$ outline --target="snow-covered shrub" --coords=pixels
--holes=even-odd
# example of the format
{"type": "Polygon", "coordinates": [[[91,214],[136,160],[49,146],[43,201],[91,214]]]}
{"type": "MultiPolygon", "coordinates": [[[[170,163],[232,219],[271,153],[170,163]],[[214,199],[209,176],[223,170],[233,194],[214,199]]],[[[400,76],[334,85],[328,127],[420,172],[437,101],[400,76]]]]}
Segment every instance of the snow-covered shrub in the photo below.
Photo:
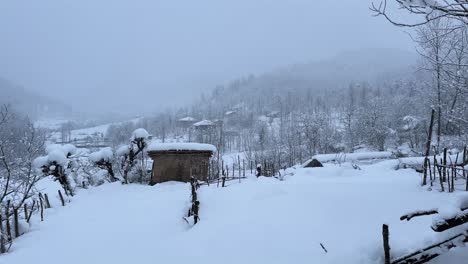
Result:
{"type": "Polygon", "coordinates": [[[46,154],[48,155],[36,158],[33,163],[36,168],[41,170],[43,174],[47,176],[51,175],[61,184],[66,194],[73,196],[74,190],[76,186],[76,162],[72,160],[72,155],[76,154],[76,147],[70,144],[62,145],[53,144],[46,147],[46,154]]]}
{"type": "Polygon", "coordinates": [[[100,150],[89,155],[89,160],[97,166],[102,169],[106,170],[108,174],[110,182],[114,182],[118,180],[115,175],[113,167],[114,161],[114,154],[111,148],[107,147],[100,150]]]}
{"type": "Polygon", "coordinates": [[[142,183],[147,180],[147,175],[145,155],[146,155],[145,149],[147,148],[148,144],[148,140],[149,134],[146,130],[142,128],[137,128],[132,134],[130,140],[130,144],[124,147],[120,147],[117,151],[117,153],[120,157],[122,166],[124,183],[134,182],[138,182],[142,183]]]}

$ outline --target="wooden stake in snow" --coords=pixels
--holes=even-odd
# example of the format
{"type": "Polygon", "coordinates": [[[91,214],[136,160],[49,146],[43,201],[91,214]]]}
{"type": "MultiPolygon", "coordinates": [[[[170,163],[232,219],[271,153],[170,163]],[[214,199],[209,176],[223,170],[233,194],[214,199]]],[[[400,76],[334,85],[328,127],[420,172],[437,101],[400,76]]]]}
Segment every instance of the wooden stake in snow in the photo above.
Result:
{"type": "Polygon", "coordinates": [[[14,221],[14,225],[15,237],[16,238],[20,236],[19,228],[19,224],[18,209],[13,206],[14,221]]]}
{"type": "Polygon", "coordinates": [[[58,190],[58,193],[63,207],[64,205],[65,207],[65,203],[64,198],[60,190],[58,190]]]}
{"type": "MultiPolygon", "coordinates": [[[[434,123],[435,109],[432,109],[430,123],[428,136],[426,144],[426,152],[425,154],[426,158],[429,156],[431,143],[433,127],[434,123]]],[[[426,185],[426,176],[427,176],[426,174],[423,180],[423,185],[426,185]]],[[[426,168],[425,169],[426,171],[426,168]]]]}
{"type": "Polygon", "coordinates": [[[27,223],[29,223],[31,218],[34,211],[34,207],[36,203],[36,200],[33,200],[33,203],[31,207],[31,212],[30,212],[28,217],[27,219],[27,223]]]}
{"type": "MultiPolygon", "coordinates": [[[[447,181],[447,166],[446,168],[447,164],[447,148],[444,148],[443,151],[443,166],[444,164],[443,171],[443,180],[444,182],[447,181]]],[[[450,192],[450,188],[449,186],[449,190],[450,192]]]]}
{"type": "Polygon", "coordinates": [[[48,196],[47,194],[44,194],[46,208],[51,208],[51,207],[48,196]]]}
{"type": "Polygon", "coordinates": [[[24,206],[24,210],[25,220],[29,219],[28,218],[28,214],[27,203],[24,203],[23,208],[24,206]]]}
{"type": "Polygon", "coordinates": [[[10,223],[9,216],[10,200],[9,201],[8,199],[7,204],[5,211],[6,221],[6,226],[7,238],[10,243],[12,240],[11,228],[10,223]]]}
{"type": "Polygon", "coordinates": [[[384,263],[386,264],[390,264],[390,254],[389,235],[389,229],[388,225],[384,224],[383,224],[382,228],[383,242],[384,253],[385,261],[384,263]]]}
{"type": "Polygon", "coordinates": [[[320,245],[326,254],[327,252],[328,254],[328,251],[321,242],[320,245]]]}
{"type": "Polygon", "coordinates": [[[43,205],[42,196],[39,196],[40,210],[41,217],[41,221],[43,221],[43,205]]]}
{"type": "Polygon", "coordinates": [[[2,222],[3,222],[2,214],[0,211],[0,252],[1,254],[6,253],[6,245],[5,247],[6,242],[4,238],[3,231],[3,226],[2,222]]]}

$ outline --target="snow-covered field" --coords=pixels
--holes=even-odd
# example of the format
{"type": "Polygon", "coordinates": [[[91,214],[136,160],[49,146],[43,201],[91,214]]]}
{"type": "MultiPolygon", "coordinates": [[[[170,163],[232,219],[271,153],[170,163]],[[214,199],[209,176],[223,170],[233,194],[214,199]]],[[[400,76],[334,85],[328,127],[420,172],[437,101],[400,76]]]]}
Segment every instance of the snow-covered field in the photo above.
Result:
{"type": "MultiPolygon", "coordinates": [[[[298,169],[283,181],[272,178],[249,178],[240,183],[233,181],[225,188],[202,186],[199,192],[201,222],[192,228],[182,219],[189,207],[190,189],[188,184],[171,182],[154,186],[110,184],[80,191],[66,207],[62,207],[56,202],[53,209],[46,210],[46,222],[33,221],[32,231],[15,240],[11,252],[0,257],[0,264],[46,263],[51,264],[115,263],[298,263],[381,263],[382,252],[381,227],[383,223],[389,224],[392,255],[396,256],[413,250],[449,235],[434,233],[430,228],[431,216],[416,218],[408,222],[400,222],[399,217],[408,211],[438,207],[451,203],[457,195],[452,194],[426,191],[419,187],[420,176],[412,170],[392,170],[398,161],[385,161],[372,165],[362,166],[362,170],[354,170],[348,163],[341,166],[327,165],[323,168],[298,169]],[[328,254],[321,248],[320,242],[327,248],[328,254]]],[[[447,256],[431,263],[467,263],[468,253],[467,248],[458,248],[447,256]]]]}
{"type": "MultiPolygon", "coordinates": [[[[142,117],[136,118],[127,121],[110,123],[87,128],[84,128],[71,130],[70,137],[71,140],[82,140],[94,135],[100,135],[105,136],[108,129],[111,125],[118,125],[126,122],[130,122],[137,123],[141,118],[142,117]]],[[[69,120],[42,119],[34,122],[34,126],[54,130],[59,130],[62,124],[66,123],[71,121],[69,120]]],[[[61,138],[61,131],[53,131],[50,136],[50,140],[59,141],[61,138]]]]}

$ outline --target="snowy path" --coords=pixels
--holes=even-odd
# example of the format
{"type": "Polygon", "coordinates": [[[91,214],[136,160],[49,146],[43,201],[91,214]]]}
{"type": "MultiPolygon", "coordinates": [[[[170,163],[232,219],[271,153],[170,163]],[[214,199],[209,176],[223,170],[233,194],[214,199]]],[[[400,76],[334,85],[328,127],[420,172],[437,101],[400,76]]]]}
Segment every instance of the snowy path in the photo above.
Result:
{"type": "Polygon", "coordinates": [[[114,263],[195,263],[376,263],[382,254],[381,239],[381,225],[387,222],[390,226],[392,253],[397,254],[439,238],[429,229],[431,217],[415,219],[410,222],[400,222],[398,218],[403,213],[416,209],[437,207],[453,199],[453,195],[425,191],[418,188],[419,177],[415,172],[408,170],[393,171],[391,161],[364,167],[362,171],[354,170],[348,166],[302,169],[282,182],[270,178],[249,179],[240,184],[232,182],[228,188],[202,187],[200,191],[201,209],[200,213],[201,223],[190,229],[182,219],[189,205],[189,186],[181,183],[168,183],[152,187],[147,186],[110,184],[89,190],[84,190],[65,208],[51,212],[37,230],[29,233],[17,240],[11,253],[0,257],[0,264],[59,263],[75,264],[114,263]],[[330,253],[325,254],[318,243],[323,243],[330,253]]]}

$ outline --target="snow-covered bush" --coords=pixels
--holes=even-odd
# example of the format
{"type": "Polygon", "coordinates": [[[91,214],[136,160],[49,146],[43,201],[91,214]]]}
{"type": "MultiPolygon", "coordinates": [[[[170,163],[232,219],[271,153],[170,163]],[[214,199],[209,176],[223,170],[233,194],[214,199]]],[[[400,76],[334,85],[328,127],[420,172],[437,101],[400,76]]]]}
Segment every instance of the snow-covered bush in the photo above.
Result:
{"type": "Polygon", "coordinates": [[[137,128],[132,134],[130,140],[130,144],[124,147],[120,147],[117,151],[117,153],[120,157],[122,166],[124,183],[134,182],[138,182],[142,183],[147,180],[146,164],[145,157],[146,153],[145,150],[148,145],[148,140],[149,134],[146,130],[142,128],[137,128]]]}
{"type": "Polygon", "coordinates": [[[89,160],[94,164],[100,168],[106,170],[108,174],[110,182],[114,182],[118,180],[115,175],[113,167],[114,161],[114,154],[111,148],[107,147],[95,152],[90,154],[89,156],[89,160]]]}
{"type": "Polygon", "coordinates": [[[61,184],[66,194],[73,196],[74,190],[76,186],[76,182],[74,178],[77,176],[76,171],[76,162],[72,160],[72,156],[76,153],[76,147],[70,144],[62,145],[53,144],[46,147],[46,151],[47,155],[36,158],[33,163],[36,168],[41,170],[43,174],[47,176],[51,175],[61,184]]]}

